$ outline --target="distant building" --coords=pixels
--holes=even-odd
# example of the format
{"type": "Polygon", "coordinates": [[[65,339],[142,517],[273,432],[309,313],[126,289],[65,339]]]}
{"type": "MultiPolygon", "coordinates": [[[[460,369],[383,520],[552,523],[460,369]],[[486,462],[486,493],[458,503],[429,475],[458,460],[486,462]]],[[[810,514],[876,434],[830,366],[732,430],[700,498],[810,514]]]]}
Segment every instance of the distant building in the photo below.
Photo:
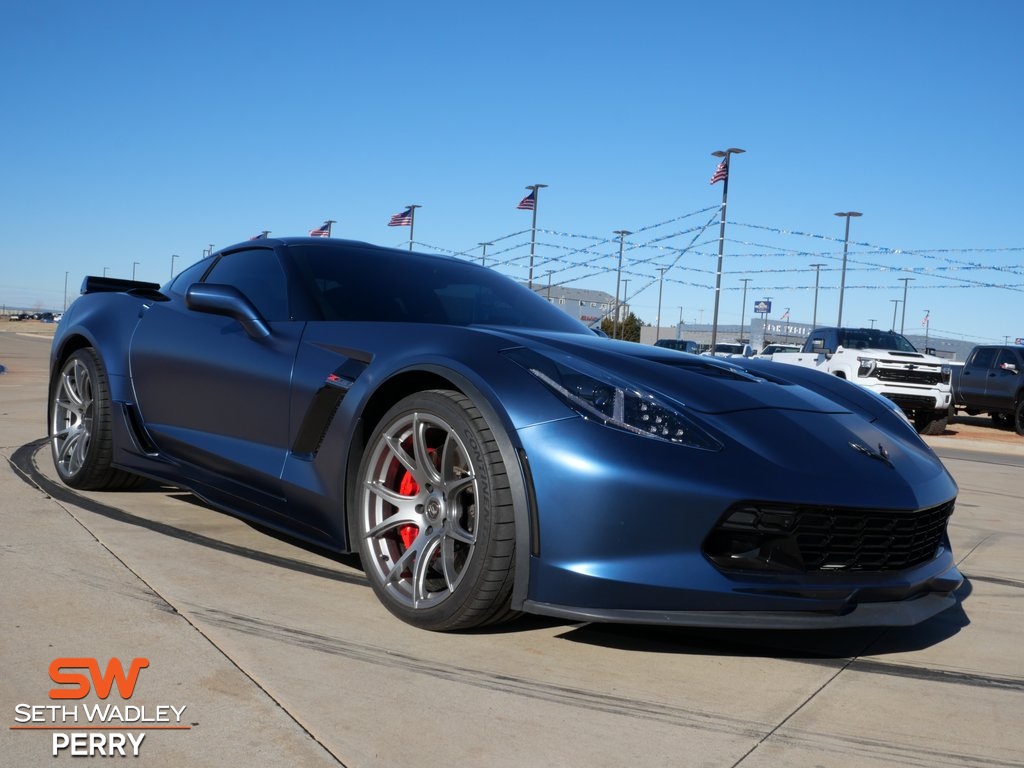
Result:
{"type": "MultiPolygon", "coordinates": [[[[590,326],[599,326],[604,317],[611,317],[615,303],[615,297],[602,291],[558,286],[547,287],[535,284],[533,290],[571,316],[590,326]]],[[[623,303],[620,310],[620,321],[629,316],[629,304],[623,303]]]]}

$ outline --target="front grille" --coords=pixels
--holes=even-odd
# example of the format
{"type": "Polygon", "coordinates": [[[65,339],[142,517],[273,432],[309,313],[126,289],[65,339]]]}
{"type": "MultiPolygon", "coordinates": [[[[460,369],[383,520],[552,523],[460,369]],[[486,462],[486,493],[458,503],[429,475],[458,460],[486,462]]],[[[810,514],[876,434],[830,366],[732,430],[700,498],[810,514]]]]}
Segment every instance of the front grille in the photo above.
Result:
{"type": "Polygon", "coordinates": [[[942,376],[941,372],[924,370],[914,370],[887,368],[876,368],[874,373],[877,379],[884,381],[929,385],[935,385],[940,384],[942,380],[942,376]]]}
{"type": "Polygon", "coordinates": [[[887,392],[882,395],[903,409],[912,410],[922,409],[933,410],[937,407],[935,397],[915,395],[910,395],[899,393],[891,393],[887,392]]]}
{"type": "Polygon", "coordinates": [[[936,556],[943,541],[948,520],[954,509],[954,500],[938,506],[916,511],[896,511],[746,504],[736,506],[726,514],[705,542],[704,551],[711,560],[723,568],[801,571],[899,571],[927,562],[936,556]]]}

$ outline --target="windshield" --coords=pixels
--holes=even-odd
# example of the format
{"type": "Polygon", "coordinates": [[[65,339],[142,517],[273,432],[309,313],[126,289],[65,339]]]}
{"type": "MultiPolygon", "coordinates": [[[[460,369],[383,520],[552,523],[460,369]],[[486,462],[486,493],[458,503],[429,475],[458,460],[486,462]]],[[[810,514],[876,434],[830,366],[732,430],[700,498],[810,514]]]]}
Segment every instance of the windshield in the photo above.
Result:
{"type": "Polygon", "coordinates": [[[496,325],[590,334],[585,326],[529,289],[490,269],[456,259],[351,245],[290,245],[289,250],[309,292],[327,320],[380,321],[458,325],[496,325]]]}
{"type": "Polygon", "coordinates": [[[903,336],[892,331],[885,331],[877,329],[851,329],[840,331],[839,344],[848,349],[872,349],[889,350],[905,352],[916,352],[915,347],[903,336]]]}

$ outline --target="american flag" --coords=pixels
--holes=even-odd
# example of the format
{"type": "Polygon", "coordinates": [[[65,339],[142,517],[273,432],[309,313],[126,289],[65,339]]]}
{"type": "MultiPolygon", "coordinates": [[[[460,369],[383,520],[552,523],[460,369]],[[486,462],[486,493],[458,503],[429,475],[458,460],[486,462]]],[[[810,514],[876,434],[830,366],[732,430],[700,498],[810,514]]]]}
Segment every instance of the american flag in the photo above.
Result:
{"type": "Polygon", "coordinates": [[[781,315],[780,321],[784,321],[789,319],[790,315],[790,313],[788,309],[787,309],[782,316],[781,315]]]}
{"type": "Polygon", "coordinates": [[[724,160],[719,163],[713,175],[710,180],[710,184],[714,184],[720,181],[726,180],[728,175],[728,163],[724,160]]]}
{"type": "Polygon", "coordinates": [[[413,208],[410,207],[402,212],[392,215],[387,226],[412,226],[413,220],[413,208]]]}
{"type": "Polygon", "coordinates": [[[309,231],[309,236],[314,237],[330,237],[331,222],[326,222],[319,227],[309,231]]]}
{"type": "Polygon", "coordinates": [[[252,240],[267,239],[269,231],[264,231],[260,233],[249,238],[250,242],[252,240]]]}
{"type": "Polygon", "coordinates": [[[528,210],[535,210],[536,206],[536,190],[532,190],[529,195],[523,198],[517,205],[517,209],[528,210]]]}

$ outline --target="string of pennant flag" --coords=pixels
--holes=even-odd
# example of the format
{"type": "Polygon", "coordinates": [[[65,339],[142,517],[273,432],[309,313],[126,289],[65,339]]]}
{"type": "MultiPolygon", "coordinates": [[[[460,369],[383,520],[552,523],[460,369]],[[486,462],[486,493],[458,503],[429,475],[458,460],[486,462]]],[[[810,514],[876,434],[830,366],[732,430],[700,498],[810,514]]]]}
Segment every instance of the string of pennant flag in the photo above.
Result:
{"type": "MultiPolygon", "coordinates": [[[[703,237],[711,226],[719,222],[722,206],[714,205],[648,224],[620,238],[533,227],[504,234],[474,248],[452,249],[412,239],[417,205],[411,205],[389,217],[388,227],[410,226],[409,247],[476,260],[478,247],[485,246],[479,256],[488,266],[523,281],[528,262],[553,285],[563,286],[617,273],[636,283],[627,301],[659,282],[713,290],[712,283],[687,280],[682,274],[714,277],[717,271],[710,262],[718,256],[719,237],[703,237]],[[678,222],[711,212],[711,216],[701,224],[654,235],[656,231],[678,222]]],[[[824,264],[809,265],[810,258],[839,262],[845,258],[839,245],[846,245],[846,272],[897,273],[934,278],[937,282],[928,288],[994,288],[1024,292],[1024,282],[997,282],[969,277],[962,274],[989,271],[1005,275],[1024,276],[1024,264],[984,263],[977,255],[1024,253],[1024,247],[937,249],[906,249],[889,247],[812,232],[727,220],[728,227],[761,231],[784,237],[806,238],[836,244],[837,251],[785,247],[745,239],[723,238],[721,242],[729,245],[730,269],[721,271],[723,275],[765,276],[786,274],[800,277],[794,283],[781,285],[757,284],[750,289],[768,292],[838,289],[818,282],[819,273],[835,271],[824,264]],[[737,260],[787,259],[797,263],[756,269],[734,267],[737,260]],[[877,261],[878,257],[924,260],[928,265],[902,265],[888,261],[877,261]],[[807,285],[804,278],[814,272],[816,280],[807,285]],[[754,249],[737,253],[735,248],[754,249]]],[[[514,207],[538,214],[537,184],[514,207]]],[[[719,163],[710,179],[711,185],[728,179],[728,158],[719,163]]],[[[328,220],[308,232],[311,237],[330,237],[333,220],[328,220]]],[[[846,290],[893,290],[890,284],[845,285],[846,290]]],[[[746,285],[721,285],[721,291],[748,290],[746,285]]],[[[265,230],[249,239],[264,239],[271,233],[265,230]]]]}

